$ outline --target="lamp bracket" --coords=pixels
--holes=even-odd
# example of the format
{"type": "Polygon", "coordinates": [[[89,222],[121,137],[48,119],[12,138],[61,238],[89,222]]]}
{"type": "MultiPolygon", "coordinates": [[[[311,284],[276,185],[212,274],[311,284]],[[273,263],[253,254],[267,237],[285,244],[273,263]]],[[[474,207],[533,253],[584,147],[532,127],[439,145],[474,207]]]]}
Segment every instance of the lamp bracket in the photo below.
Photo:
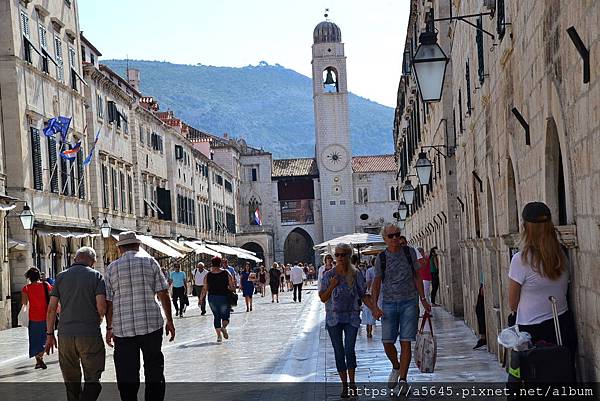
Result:
{"type": "Polygon", "coordinates": [[[475,18],[483,16],[493,16],[493,12],[486,12],[488,13],[483,13],[471,14],[459,16],[452,16],[450,17],[433,19],[434,22],[458,20],[464,22],[469,25],[475,28],[475,29],[484,33],[492,38],[492,40],[495,40],[495,36],[491,33],[479,27],[475,24],[467,20],[467,18],[475,18]]]}
{"type": "Polygon", "coordinates": [[[446,154],[439,150],[439,148],[448,148],[448,146],[446,145],[431,145],[429,146],[421,146],[421,151],[423,151],[425,149],[434,149],[437,153],[441,155],[445,158],[447,158],[450,156],[446,154]]]}
{"type": "Polygon", "coordinates": [[[569,36],[577,50],[583,62],[583,83],[590,83],[590,53],[583,42],[573,25],[566,30],[569,36]]]}
{"type": "Polygon", "coordinates": [[[526,145],[530,146],[530,128],[528,123],[527,122],[516,107],[512,107],[511,111],[523,128],[525,132],[525,137],[526,145]]]}

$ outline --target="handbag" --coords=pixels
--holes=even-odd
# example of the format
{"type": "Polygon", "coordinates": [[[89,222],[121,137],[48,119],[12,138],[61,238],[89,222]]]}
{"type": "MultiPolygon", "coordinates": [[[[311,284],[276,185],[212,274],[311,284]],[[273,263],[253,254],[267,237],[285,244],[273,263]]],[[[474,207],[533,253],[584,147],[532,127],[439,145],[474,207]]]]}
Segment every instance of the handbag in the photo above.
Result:
{"type": "Polygon", "coordinates": [[[431,315],[426,312],[423,316],[421,326],[419,332],[417,333],[415,347],[415,361],[417,366],[422,373],[433,373],[434,371],[437,355],[437,345],[435,337],[433,333],[433,329],[431,321],[431,315]],[[429,325],[430,331],[426,332],[424,330],[426,321],[429,325]]]}
{"type": "Polygon", "coordinates": [[[20,326],[24,327],[28,327],[29,319],[29,315],[28,306],[26,305],[22,305],[21,309],[18,315],[18,322],[20,326]]]}
{"type": "Polygon", "coordinates": [[[229,305],[232,306],[237,306],[238,300],[238,294],[234,291],[229,291],[228,296],[229,305]]]}

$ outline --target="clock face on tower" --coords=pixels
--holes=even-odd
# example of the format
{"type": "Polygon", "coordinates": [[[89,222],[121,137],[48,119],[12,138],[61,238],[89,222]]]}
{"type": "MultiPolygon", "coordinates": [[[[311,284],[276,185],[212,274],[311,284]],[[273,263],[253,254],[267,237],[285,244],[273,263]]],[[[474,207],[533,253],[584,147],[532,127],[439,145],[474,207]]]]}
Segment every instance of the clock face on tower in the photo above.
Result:
{"type": "Polygon", "coordinates": [[[342,146],[337,144],[333,144],[328,146],[322,151],[321,156],[321,160],[324,167],[331,171],[335,172],[340,171],[346,167],[349,160],[349,156],[347,150],[342,146]]]}

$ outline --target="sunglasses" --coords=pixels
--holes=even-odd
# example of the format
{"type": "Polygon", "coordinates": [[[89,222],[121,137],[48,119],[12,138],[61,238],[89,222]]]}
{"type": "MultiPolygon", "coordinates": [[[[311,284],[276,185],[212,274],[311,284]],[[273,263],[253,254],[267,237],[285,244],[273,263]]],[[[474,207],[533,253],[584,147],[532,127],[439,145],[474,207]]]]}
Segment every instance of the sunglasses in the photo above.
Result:
{"type": "Polygon", "coordinates": [[[391,239],[394,238],[398,238],[402,235],[401,234],[400,232],[395,232],[397,233],[393,233],[387,234],[387,238],[391,239]]]}
{"type": "Polygon", "coordinates": [[[343,257],[349,254],[346,252],[342,253],[335,253],[335,255],[334,253],[335,257],[343,257]]]}

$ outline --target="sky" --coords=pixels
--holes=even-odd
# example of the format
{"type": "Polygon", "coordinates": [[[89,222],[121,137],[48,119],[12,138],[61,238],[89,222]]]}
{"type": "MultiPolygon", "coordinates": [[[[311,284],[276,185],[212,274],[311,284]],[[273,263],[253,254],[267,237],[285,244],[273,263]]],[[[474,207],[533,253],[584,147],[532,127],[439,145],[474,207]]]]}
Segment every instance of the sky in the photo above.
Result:
{"type": "Polygon", "coordinates": [[[130,59],[167,61],[172,63],[238,67],[257,64],[261,61],[284,66],[311,77],[311,49],[313,28],[324,19],[325,8],[329,8],[329,18],[341,28],[347,61],[348,86],[351,92],[390,107],[396,107],[396,95],[401,72],[401,63],[409,11],[410,0],[209,0],[79,0],[80,28],[86,37],[103,55],[103,59],[130,59]]]}

